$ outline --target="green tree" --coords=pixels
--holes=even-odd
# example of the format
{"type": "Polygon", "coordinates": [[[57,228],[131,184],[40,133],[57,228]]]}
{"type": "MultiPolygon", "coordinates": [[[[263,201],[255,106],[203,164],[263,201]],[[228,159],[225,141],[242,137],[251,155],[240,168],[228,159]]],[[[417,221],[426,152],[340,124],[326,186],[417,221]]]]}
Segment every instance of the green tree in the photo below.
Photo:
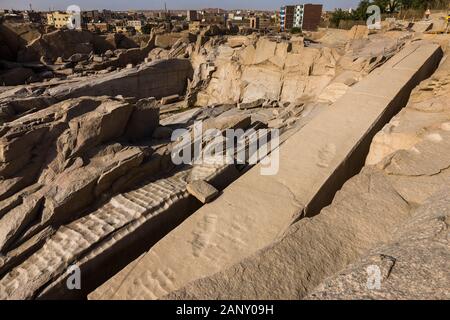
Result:
{"type": "Polygon", "coordinates": [[[367,16],[367,11],[368,7],[372,4],[369,0],[361,0],[356,10],[353,12],[352,17],[355,20],[365,20],[367,16]]]}
{"type": "Polygon", "coordinates": [[[387,12],[391,13],[399,11],[402,6],[402,0],[376,0],[373,2],[376,6],[377,4],[380,8],[382,13],[386,13],[387,12]]]}
{"type": "Polygon", "coordinates": [[[335,27],[338,27],[341,20],[349,20],[353,17],[347,12],[342,10],[342,9],[338,9],[334,11],[331,16],[330,19],[331,24],[335,27]]]}

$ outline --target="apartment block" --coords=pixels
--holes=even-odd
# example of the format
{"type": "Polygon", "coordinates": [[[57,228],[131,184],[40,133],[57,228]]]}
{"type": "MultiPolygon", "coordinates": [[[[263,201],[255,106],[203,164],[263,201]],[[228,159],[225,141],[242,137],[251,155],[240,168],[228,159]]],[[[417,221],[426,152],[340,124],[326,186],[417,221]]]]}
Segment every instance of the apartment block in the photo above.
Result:
{"type": "Polygon", "coordinates": [[[142,33],[142,28],[143,24],[141,20],[128,20],[127,22],[127,26],[129,27],[133,27],[137,32],[142,33]]]}
{"type": "Polygon", "coordinates": [[[110,25],[108,23],[100,22],[98,23],[87,23],[86,26],[89,31],[94,32],[106,33],[112,29],[110,25]]]}
{"type": "Polygon", "coordinates": [[[259,29],[260,27],[260,18],[258,17],[250,17],[249,20],[249,27],[252,29],[259,29]]]}
{"type": "Polygon", "coordinates": [[[299,5],[290,5],[281,7],[280,12],[280,30],[283,31],[289,30],[293,28],[298,28],[303,30],[312,31],[317,30],[320,23],[322,12],[322,4],[301,4],[299,5]]]}
{"type": "Polygon", "coordinates": [[[62,28],[67,27],[69,20],[71,15],[69,13],[56,11],[47,14],[47,24],[51,26],[53,26],[59,29],[62,28]]]}
{"type": "Polygon", "coordinates": [[[253,16],[249,18],[249,27],[252,29],[267,29],[270,27],[271,23],[271,22],[270,18],[262,16],[253,16]]]}
{"type": "Polygon", "coordinates": [[[195,21],[199,20],[198,18],[198,14],[196,10],[188,10],[187,13],[187,21],[192,22],[190,21],[195,21]]]}
{"type": "Polygon", "coordinates": [[[283,31],[292,29],[294,24],[294,19],[296,6],[292,5],[289,5],[281,7],[280,12],[280,30],[283,31]]]}

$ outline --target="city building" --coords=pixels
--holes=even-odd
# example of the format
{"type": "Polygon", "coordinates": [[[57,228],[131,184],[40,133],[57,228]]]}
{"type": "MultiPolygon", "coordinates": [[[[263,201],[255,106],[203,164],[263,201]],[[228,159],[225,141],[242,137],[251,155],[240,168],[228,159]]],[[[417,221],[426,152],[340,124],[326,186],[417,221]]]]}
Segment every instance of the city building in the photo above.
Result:
{"type": "Polygon", "coordinates": [[[322,4],[303,4],[299,5],[285,6],[280,9],[280,30],[283,31],[289,30],[293,28],[298,28],[302,30],[312,31],[317,30],[320,23],[322,12],[322,4]]]}
{"type": "Polygon", "coordinates": [[[323,6],[320,4],[307,4],[303,5],[303,16],[301,21],[300,22],[300,27],[302,30],[313,31],[317,30],[318,27],[321,21],[322,13],[323,6]]]}
{"type": "Polygon", "coordinates": [[[225,13],[216,13],[213,11],[203,11],[202,14],[202,22],[208,24],[222,24],[222,25],[226,24],[227,18],[228,20],[228,15],[225,13]]]}
{"type": "Polygon", "coordinates": [[[256,29],[260,30],[269,29],[271,25],[271,20],[269,17],[263,16],[252,16],[250,17],[249,18],[249,27],[252,29],[256,29]]]}
{"type": "Polygon", "coordinates": [[[47,13],[47,24],[51,26],[53,26],[58,29],[67,27],[69,20],[69,19],[71,15],[66,12],[57,11],[53,12],[47,13]]]}
{"type": "Polygon", "coordinates": [[[114,31],[117,33],[131,34],[135,34],[136,33],[136,29],[132,26],[129,26],[128,23],[123,20],[116,20],[115,23],[114,27],[114,31]]]}
{"type": "Polygon", "coordinates": [[[194,33],[194,34],[200,31],[204,26],[200,21],[193,21],[189,23],[189,28],[188,28],[190,33],[194,33]]]}
{"type": "Polygon", "coordinates": [[[100,23],[87,23],[86,27],[87,27],[88,30],[92,32],[96,32],[105,33],[111,30],[111,26],[107,23],[103,22],[98,22],[100,23]]]}
{"type": "Polygon", "coordinates": [[[137,32],[142,33],[142,28],[143,24],[141,20],[131,20],[127,21],[127,27],[133,27],[137,32]]]}
{"type": "Polygon", "coordinates": [[[260,18],[258,17],[250,17],[249,20],[249,27],[252,29],[260,29],[260,18]]]}
{"type": "Polygon", "coordinates": [[[198,14],[196,10],[188,10],[187,13],[187,21],[191,22],[192,21],[197,21],[198,19],[198,14]]]}
{"type": "Polygon", "coordinates": [[[271,27],[272,23],[270,17],[266,17],[262,16],[264,17],[260,17],[259,22],[259,29],[269,29],[271,27]]]}
{"type": "Polygon", "coordinates": [[[289,5],[281,7],[280,12],[280,31],[284,31],[292,29],[294,25],[294,17],[296,9],[296,6],[292,5],[289,5]]]}
{"type": "Polygon", "coordinates": [[[41,12],[29,11],[24,11],[23,13],[23,17],[25,22],[37,23],[41,23],[42,21],[42,17],[40,13],[41,12]]]}
{"type": "Polygon", "coordinates": [[[97,10],[92,10],[90,11],[83,11],[82,14],[83,18],[88,22],[98,22],[100,19],[100,12],[97,10]]]}

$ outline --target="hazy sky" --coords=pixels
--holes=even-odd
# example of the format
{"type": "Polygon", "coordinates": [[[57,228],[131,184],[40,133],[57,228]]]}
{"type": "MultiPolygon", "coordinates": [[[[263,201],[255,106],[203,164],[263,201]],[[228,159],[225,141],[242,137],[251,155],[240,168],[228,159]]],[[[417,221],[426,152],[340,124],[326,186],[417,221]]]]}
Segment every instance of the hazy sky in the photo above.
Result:
{"type": "Polygon", "coordinates": [[[127,10],[128,9],[163,9],[166,1],[168,9],[188,9],[214,8],[218,7],[226,9],[234,9],[238,8],[245,9],[266,9],[271,10],[279,8],[282,4],[311,3],[323,3],[326,9],[333,9],[338,7],[345,8],[355,7],[359,1],[357,0],[310,0],[306,1],[298,0],[0,0],[0,9],[28,9],[30,2],[34,10],[47,10],[50,8],[56,10],[64,10],[70,5],[74,4],[80,6],[82,10],[97,9],[127,10]]]}

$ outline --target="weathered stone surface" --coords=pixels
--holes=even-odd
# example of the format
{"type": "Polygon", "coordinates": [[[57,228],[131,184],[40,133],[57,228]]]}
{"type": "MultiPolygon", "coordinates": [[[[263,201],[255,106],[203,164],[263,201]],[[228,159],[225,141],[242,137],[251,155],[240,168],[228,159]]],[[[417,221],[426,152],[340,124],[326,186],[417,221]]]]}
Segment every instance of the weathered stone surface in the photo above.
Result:
{"type": "Polygon", "coordinates": [[[74,54],[88,54],[94,50],[93,43],[93,34],[87,31],[69,30],[56,30],[56,31],[45,34],[29,43],[26,47],[18,53],[18,61],[39,61],[40,57],[43,57],[47,60],[54,61],[58,57],[62,57],[63,59],[67,59],[74,54]]]}
{"type": "Polygon", "coordinates": [[[156,46],[161,48],[164,49],[169,49],[180,39],[181,35],[176,33],[174,34],[161,34],[156,36],[155,43],[156,46]]]}
{"type": "Polygon", "coordinates": [[[450,245],[448,237],[448,232],[450,216],[450,191],[447,186],[444,190],[431,197],[420,207],[413,214],[406,222],[400,225],[391,240],[382,245],[371,250],[361,259],[345,268],[336,275],[327,279],[309,294],[306,299],[392,299],[396,300],[403,299],[413,300],[450,299],[450,294],[448,287],[450,280],[450,274],[448,268],[450,261],[450,245]],[[379,269],[380,273],[379,284],[374,277],[379,269]]]}
{"type": "Polygon", "coordinates": [[[34,73],[31,69],[25,68],[14,68],[16,69],[11,69],[4,72],[0,73],[0,84],[3,85],[9,86],[22,84],[26,82],[30,77],[34,75],[34,73]]]}
{"type": "MultiPolygon", "coordinates": [[[[437,190],[450,182],[450,158],[444,150],[450,149],[445,107],[447,97],[440,95],[447,85],[445,77],[421,84],[422,91],[430,94],[431,105],[423,97],[417,100],[417,108],[429,125],[423,126],[410,112],[409,129],[402,130],[409,141],[390,144],[386,129],[386,150],[377,151],[376,166],[365,168],[362,173],[347,183],[330,206],[315,216],[347,179],[358,172],[363,163],[372,136],[407,100],[410,90],[433,70],[442,53],[426,42],[414,40],[398,55],[399,50],[415,33],[401,31],[377,32],[367,35],[359,29],[335,32],[338,39],[328,39],[324,30],[306,37],[252,34],[244,39],[226,39],[229,30],[214,26],[201,33],[196,44],[187,32],[181,32],[170,49],[155,48],[156,36],[164,31],[154,28],[152,34],[133,37],[91,35],[93,39],[85,39],[82,33],[56,32],[44,41],[42,37],[21,50],[21,58],[41,59],[42,63],[0,63],[7,69],[23,66],[38,71],[38,77],[56,77],[45,82],[0,90],[0,251],[0,296],[4,298],[85,298],[87,294],[139,256],[139,261],[124,269],[93,293],[90,298],[138,298],[185,297],[303,297],[327,277],[357,261],[370,249],[393,236],[393,228],[406,220],[411,208],[419,207],[437,190]],[[205,129],[218,129],[224,135],[226,128],[257,130],[271,127],[280,128],[280,167],[275,176],[260,176],[267,162],[250,169],[248,164],[225,165],[215,156],[206,158],[203,164],[175,166],[171,157],[177,142],[170,141],[173,129],[189,128],[193,134],[193,124],[201,120],[205,129]],[[83,277],[82,290],[66,290],[67,267],[73,264],[80,266],[83,277]],[[243,172],[247,172],[219,197],[189,217],[216,189],[192,187],[203,181],[221,190],[243,172]],[[185,101],[161,107],[161,128],[156,101],[171,95],[185,95],[185,101]],[[53,50],[79,39],[77,52],[53,50]],[[304,245],[312,242],[320,244],[320,251],[304,245]],[[101,93],[117,97],[84,97],[101,93]],[[66,59],[81,60],[76,64],[66,59]],[[148,63],[150,59],[165,59],[148,63]]],[[[208,151],[215,146],[223,149],[222,143],[207,139],[203,143],[208,151]]],[[[445,45],[445,36],[435,40],[445,45]]],[[[0,31],[0,52],[4,42],[0,31]]]]}
{"type": "Polygon", "coordinates": [[[128,121],[133,110],[133,106],[127,103],[120,102],[118,103],[102,104],[96,110],[79,116],[68,123],[69,129],[62,134],[57,141],[59,152],[67,158],[79,156],[87,150],[94,147],[123,135],[128,124],[128,121]]]}
{"type": "MultiPolygon", "coordinates": [[[[195,65],[200,65],[199,69],[210,72],[203,72],[198,76],[202,81],[194,80],[191,85],[193,91],[197,90],[194,105],[203,106],[241,101],[245,103],[261,99],[293,102],[301,97],[308,96],[312,98],[317,97],[331,82],[335,77],[346,71],[354,71],[361,75],[365,75],[383,63],[400,49],[406,38],[402,38],[405,34],[390,38],[376,35],[363,39],[351,37],[344,30],[345,36],[342,43],[349,46],[338,50],[340,46],[334,43],[325,46],[305,47],[302,37],[294,37],[289,41],[276,41],[268,37],[247,37],[245,44],[233,45],[233,37],[229,38],[228,43],[210,49],[207,43],[204,47],[205,52],[194,55],[193,61],[195,65]]],[[[326,101],[330,103],[338,99],[340,95],[329,90],[326,101]]]]}
{"type": "MultiPolygon", "coordinates": [[[[293,135],[280,147],[279,170],[275,175],[260,175],[261,164],[256,166],[228,187],[217,200],[204,206],[152,248],[147,253],[110,298],[133,298],[135,293],[139,291],[140,297],[155,298],[182,287],[193,280],[213,274],[238,262],[275,241],[292,222],[301,217],[315,214],[330,201],[330,197],[348,177],[356,173],[355,168],[362,165],[364,156],[376,127],[382,124],[380,116],[397,112],[395,107],[405,103],[414,85],[434,71],[441,56],[441,52],[437,45],[417,43],[406,48],[388,64],[380,68],[368,79],[362,81],[360,87],[354,86],[329,109],[323,111],[298,132],[293,135]],[[160,287],[145,278],[145,274],[163,272],[170,269],[171,283],[160,287]],[[380,80],[398,71],[397,85],[380,80]],[[366,99],[367,94],[364,88],[372,88],[370,101],[366,99]],[[411,71],[400,73],[403,66],[411,67],[411,71]],[[169,254],[175,247],[178,255],[169,254]],[[380,89],[380,84],[385,84],[387,90],[380,89]],[[416,63],[413,72],[412,61],[416,63]]],[[[207,288],[200,284],[199,295],[207,294],[230,283],[229,291],[214,291],[214,297],[235,295],[249,297],[254,294],[263,297],[268,294],[284,296],[294,293],[298,297],[300,288],[293,288],[296,282],[288,279],[288,265],[279,264],[281,254],[275,253],[272,258],[256,256],[255,269],[268,264],[266,258],[273,262],[273,266],[287,269],[276,274],[287,279],[276,281],[279,291],[267,290],[269,283],[275,284],[273,269],[266,269],[267,282],[261,282],[257,294],[253,289],[252,281],[243,283],[240,277],[238,290],[232,290],[238,282],[228,282],[228,272],[220,281],[220,286],[214,286],[214,280],[204,280],[212,285],[207,288]],[[246,290],[240,290],[242,286],[246,286],[246,290]],[[292,291],[282,290],[291,287],[292,291]]],[[[364,236],[371,230],[373,215],[366,216],[367,229],[362,232],[355,223],[355,231],[367,248],[390,233],[387,227],[399,221],[409,212],[409,207],[392,189],[389,182],[384,180],[382,190],[388,188],[390,196],[400,200],[399,209],[404,214],[392,215],[384,208],[380,224],[371,241],[364,236]]],[[[323,263],[325,269],[317,274],[315,286],[321,281],[322,277],[332,273],[336,264],[343,267],[350,262],[346,257],[337,256],[338,263],[323,263]]],[[[314,223],[305,218],[298,223],[311,225],[310,233],[318,237],[346,237],[345,231],[330,234],[326,231],[316,232],[314,223]]],[[[306,257],[294,258],[294,266],[299,278],[312,273],[297,267],[297,261],[309,261],[309,253],[305,253],[306,257]]],[[[354,242],[349,241],[351,255],[355,260],[361,252],[354,242]]],[[[336,238],[330,252],[336,252],[341,240],[336,238]]],[[[320,255],[319,259],[332,259],[330,255],[320,255]]],[[[252,279],[252,268],[244,274],[252,279]]],[[[348,221],[342,224],[344,229],[352,224],[348,221]]],[[[342,214],[335,214],[337,220],[342,219],[342,214]]],[[[371,188],[367,187],[356,188],[360,191],[371,188]]],[[[360,201],[364,209],[366,198],[360,201]]],[[[366,183],[372,186],[370,177],[366,183]]],[[[287,244],[290,249],[298,247],[287,244]]],[[[236,270],[247,270],[238,266],[236,270]]],[[[188,292],[179,296],[189,296],[188,292]]],[[[255,271],[255,277],[261,275],[255,271]]],[[[311,265],[317,267],[317,263],[311,265]]]]}
{"type": "MultiPolygon", "coordinates": [[[[189,195],[186,188],[190,176],[189,171],[181,171],[171,177],[145,183],[135,190],[113,197],[97,210],[60,228],[55,234],[47,239],[44,245],[35,252],[29,258],[3,277],[0,281],[0,296],[5,299],[21,299],[35,297],[39,294],[42,298],[73,294],[78,292],[68,291],[66,285],[66,268],[73,263],[77,263],[81,270],[100,269],[102,274],[113,265],[120,266],[120,262],[114,259],[115,255],[127,256],[132,248],[141,246],[140,241],[145,238],[149,241],[149,234],[153,242],[157,240],[164,231],[185,218],[185,211],[189,204],[189,195]],[[64,257],[59,254],[64,247],[64,257]],[[15,273],[19,268],[24,273],[15,273]],[[39,272],[33,272],[37,266],[39,272]]],[[[193,178],[207,180],[216,175],[221,167],[205,167],[193,178]]],[[[100,273],[95,277],[105,278],[100,273]]]]}
{"type": "MultiPolygon", "coordinates": [[[[450,111],[447,107],[448,101],[450,97],[450,78],[448,71],[450,68],[450,60],[447,58],[438,70],[429,80],[425,81],[412,93],[409,106],[403,110],[375,136],[366,161],[367,164],[376,164],[386,157],[398,150],[413,150],[415,145],[423,141],[430,140],[440,140],[439,135],[450,130],[449,124],[450,111]]],[[[424,161],[423,166],[428,165],[424,161]]]]}
{"type": "Polygon", "coordinates": [[[256,108],[262,107],[262,106],[265,101],[264,99],[259,99],[254,101],[245,103],[239,103],[238,106],[239,109],[244,110],[256,108]]]}
{"type": "Polygon", "coordinates": [[[144,98],[151,97],[159,98],[174,94],[182,94],[186,87],[188,78],[192,77],[192,68],[189,60],[171,59],[172,60],[157,61],[142,65],[138,68],[126,69],[104,76],[96,78],[59,86],[48,90],[49,94],[59,99],[64,99],[85,96],[96,96],[107,95],[111,96],[122,95],[126,97],[144,98]]]}
{"type": "Polygon", "coordinates": [[[250,40],[249,37],[245,36],[229,36],[231,37],[227,37],[227,42],[230,47],[234,48],[249,44],[250,40]]]}
{"type": "Polygon", "coordinates": [[[28,43],[41,36],[43,30],[34,24],[30,23],[18,23],[14,21],[10,21],[6,20],[0,24],[0,50],[2,59],[11,61],[15,61],[17,57],[17,53],[21,50],[25,48],[28,43]]]}
{"type": "MultiPolygon", "coordinates": [[[[145,104],[149,101],[140,101],[134,106],[124,100],[104,97],[72,99],[29,114],[7,123],[2,128],[0,143],[0,174],[4,177],[0,182],[0,199],[6,202],[5,207],[11,211],[2,212],[1,229],[3,233],[0,243],[2,247],[15,241],[25,231],[29,231],[31,236],[46,224],[59,224],[71,219],[73,214],[77,214],[93,203],[98,197],[114,188],[119,191],[123,189],[114,185],[122,176],[126,176],[130,170],[139,166],[153,151],[148,147],[132,147],[113,142],[123,137],[141,138],[150,137],[153,131],[151,127],[141,128],[130,119],[134,109],[138,112],[145,112],[139,116],[147,115],[146,106],[154,107],[154,103],[145,104]],[[13,194],[36,182],[41,188],[20,201],[15,201],[13,194]],[[29,199],[39,199],[39,205],[29,206],[29,199]]],[[[157,125],[159,117],[157,110],[151,110],[153,129],[157,125]]]]}
{"type": "MultiPolygon", "coordinates": [[[[386,155],[377,167],[367,167],[358,175],[345,184],[336,196],[332,204],[315,217],[301,220],[292,226],[282,239],[239,263],[213,276],[193,282],[183,289],[171,294],[167,298],[196,299],[215,298],[230,299],[243,298],[247,299],[302,298],[311,291],[309,298],[352,299],[356,298],[423,299],[446,296],[444,283],[448,276],[446,269],[449,260],[448,243],[439,240],[446,235],[442,230],[442,219],[445,219],[448,190],[440,195],[442,201],[430,209],[430,204],[436,203],[436,198],[426,199],[448,184],[449,152],[441,150],[450,150],[446,145],[450,138],[441,128],[439,113],[433,120],[439,122],[432,126],[440,137],[417,142],[408,150],[397,149],[386,155]],[[368,277],[366,268],[370,265],[380,266],[382,277],[382,290],[368,290],[366,286],[368,277]],[[385,242],[384,246],[374,249],[361,261],[340,272],[312,291],[315,286],[350,263],[356,261],[367,251],[385,242]],[[335,214],[338,221],[329,222],[328,231],[317,229],[335,214]],[[409,209],[424,205],[415,213],[413,219],[409,220],[409,209]],[[341,223],[346,230],[334,233],[341,223]],[[383,228],[377,237],[373,232],[379,227],[383,228]],[[394,230],[404,223],[406,225],[393,235],[394,230]],[[365,222],[363,216],[374,209],[365,222]],[[359,236],[352,232],[352,228],[361,232],[359,236]],[[350,238],[344,239],[328,238],[343,236],[350,238]],[[383,216],[389,220],[381,222],[383,216]],[[365,196],[371,193],[370,200],[365,196]],[[348,248],[346,243],[353,243],[348,248]]],[[[417,112],[417,108],[430,97],[438,97],[449,91],[435,83],[446,82],[448,64],[444,63],[432,78],[423,82],[414,92],[408,106],[389,125],[413,121],[412,132],[421,131],[417,128],[429,128],[429,119],[417,112]],[[434,87],[434,92],[421,92],[425,87],[434,87]]],[[[386,131],[377,135],[390,134],[386,131]]]]}
{"type": "MultiPolygon", "coordinates": [[[[122,68],[127,66],[130,64],[137,65],[135,64],[140,64],[144,61],[151,51],[151,50],[155,48],[155,35],[151,33],[150,38],[144,47],[132,47],[125,50],[120,50],[120,52],[112,53],[118,57],[112,57],[111,59],[104,61],[103,56],[100,56],[100,61],[92,65],[92,69],[97,70],[104,70],[108,68],[122,68]]],[[[107,54],[111,57],[111,52],[107,54]]],[[[107,57],[105,52],[105,57],[107,57]]]]}
{"type": "Polygon", "coordinates": [[[173,95],[172,95],[164,97],[161,100],[161,104],[164,105],[176,102],[177,101],[180,99],[180,96],[177,94],[173,95]]]}
{"type": "Polygon", "coordinates": [[[251,123],[251,117],[247,115],[231,115],[227,116],[223,115],[209,120],[204,123],[203,128],[204,130],[213,129],[223,130],[228,129],[245,129],[249,127],[251,123]]]}
{"type": "Polygon", "coordinates": [[[0,251],[5,252],[5,246],[12,240],[14,236],[17,236],[19,232],[23,231],[24,227],[29,223],[36,219],[38,212],[39,207],[42,203],[43,198],[34,197],[30,196],[23,200],[22,204],[16,207],[3,216],[0,221],[1,228],[0,229],[0,251]]]}
{"type": "Polygon", "coordinates": [[[218,190],[206,182],[197,180],[190,182],[187,186],[187,191],[196,198],[203,203],[207,203],[214,199],[218,194],[218,190]]]}
{"type": "Polygon", "coordinates": [[[412,30],[416,32],[420,32],[422,33],[427,31],[431,29],[433,25],[433,22],[431,21],[417,21],[419,22],[415,22],[412,27],[412,30]]]}
{"type": "Polygon", "coordinates": [[[159,107],[155,98],[150,98],[138,101],[135,107],[128,123],[127,128],[125,135],[130,139],[134,141],[142,139],[151,137],[155,130],[159,124],[159,107]]]}
{"type": "Polygon", "coordinates": [[[388,181],[379,170],[368,168],[345,184],[342,190],[338,192],[331,206],[326,208],[318,215],[312,218],[305,218],[292,225],[279,240],[238,263],[212,276],[197,280],[168,295],[167,299],[296,299],[303,297],[326,277],[338,271],[374,245],[390,237],[392,230],[409,215],[409,206],[395,191],[388,181]]]}
{"type": "Polygon", "coordinates": [[[162,126],[159,126],[154,130],[152,138],[153,137],[155,139],[167,139],[171,138],[173,131],[171,128],[162,126]]]}

